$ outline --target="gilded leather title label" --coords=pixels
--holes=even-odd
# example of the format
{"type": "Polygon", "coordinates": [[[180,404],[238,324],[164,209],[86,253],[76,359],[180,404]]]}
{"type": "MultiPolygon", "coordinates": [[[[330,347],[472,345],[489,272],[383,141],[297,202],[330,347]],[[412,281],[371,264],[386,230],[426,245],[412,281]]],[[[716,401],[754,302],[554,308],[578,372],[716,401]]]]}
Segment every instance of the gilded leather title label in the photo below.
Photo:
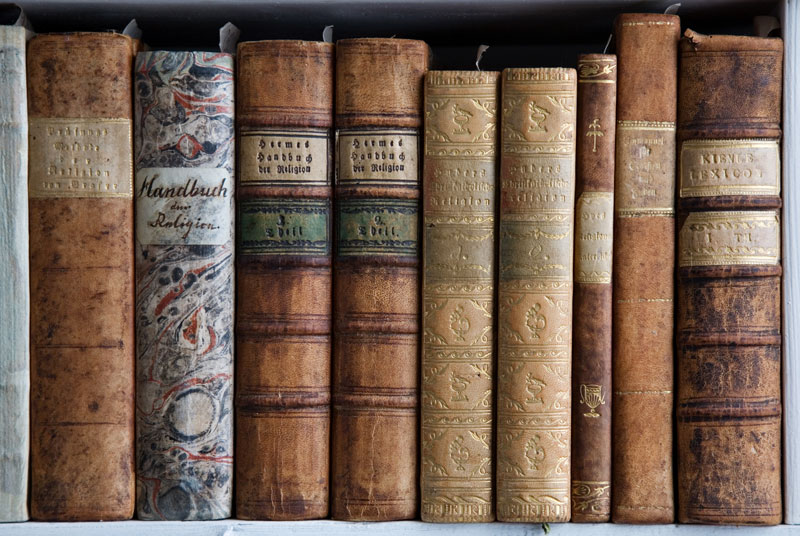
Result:
{"type": "Polygon", "coordinates": [[[329,186],[329,160],[328,156],[329,134],[328,129],[281,130],[259,129],[241,132],[240,139],[239,177],[242,185],[265,186],[329,186]]]}
{"type": "Polygon", "coordinates": [[[416,130],[360,130],[338,130],[337,135],[337,184],[344,186],[393,187],[419,188],[419,170],[418,135],[416,130]]]}
{"type": "Polygon", "coordinates": [[[583,192],[577,202],[575,219],[576,231],[575,264],[576,271],[575,276],[576,281],[580,283],[611,283],[613,234],[613,192],[583,192]]]}
{"type": "Polygon", "coordinates": [[[674,215],[674,186],[675,124],[670,122],[618,121],[616,141],[616,214],[621,217],[641,215],[658,215],[669,216],[674,215]]]}
{"type": "Polygon", "coordinates": [[[133,173],[131,119],[76,118],[29,118],[29,195],[33,198],[65,198],[69,197],[114,198],[132,198],[133,173]]]}
{"type": "Polygon", "coordinates": [[[744,140],[689,140],[682,143],[680,153],[680,198],[731,195],[755,195],[776,196],[780,194],[780,155],[778,141],[774,140],[742,139],[744,140]]]}
{"type": "Polygon", "coordinates": [[[248,255],[326,256],[330,254],[330,201],[326,199],[303,199],[267,198],[241,200],[238,204],[239,252],[248,255]]]}
{"type": "Polygon", "coordinates": [[[370,198],[368,199],[346,199],[339,202],[337,214],[337,238],[338,244],[337,253],[338,257],[355,256],[416,256],[418,252],[418,200],[410,200],[370,198]]]}
{"type": "Polygon", "coordinates": [[[724,211],[691,213],[684,222],[679,234],[679,267],[723,265],[777,265],[780,261],[780,224],[778,211],[773,210],[767,211],[724,211]]]}

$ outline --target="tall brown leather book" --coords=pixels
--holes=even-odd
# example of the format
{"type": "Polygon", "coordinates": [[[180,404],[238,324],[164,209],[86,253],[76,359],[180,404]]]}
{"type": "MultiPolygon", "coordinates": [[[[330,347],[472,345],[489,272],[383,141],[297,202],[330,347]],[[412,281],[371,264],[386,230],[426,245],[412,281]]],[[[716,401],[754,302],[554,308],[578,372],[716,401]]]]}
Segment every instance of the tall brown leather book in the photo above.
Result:
{"type": "Polygon", "coordinates": [[[132,178],[132,63],[137,43],[128,37],[109,33],[42,34],[29,41],[27,54],[30,158],[29,177],[31,304],[31,518],[42,520],[114,520],[131,518],[134,506],[134,264],[132,178]]]}
{"type": "Polygon", "coordinates": [[[706,36],[687,30],[681,44],[678,138],[679,144],[678,283],[677,335],[678,365],[677,449],[678,455],[678,509],[680,522],[726,524],[779,524],[782,518],[781,473],[781,208],[780,151],[783,42],[779,39],[720,35],[706,36]]]}
{"type": "Polygon", "coordinates": [[[247,519],[300,520],[328,516],[332,272],[331,205],[334,46],[329,43],[297,41],[259,41],[238,44],[237,115],[239,146],[237,285],[236,517],[247,519]]]}
{"type": "Polygon", "coordinates": [[[575,172],[576,74],[574,69],[554,68],[504,69],[502,77],[502,93],[499,248],[497,406],[497,516],[500,521],[531,522],[569,521],[570,516],[570,434],[573,253],[573,231],[575,172]]]}
{"type": "Polygon", "coordinates": [[[334,344],[332,462],[332,517],[347,520],[390,520],[415,518],[417,510],[417,420],[419,356],[419,131],[422,124],[423,78],[428,66],[429,49],[423,41],[398,39],[350,39],[337,41],[336,78],[337,177],[336,188],[336,249],[334,263],[334,344]]]}
{"type": "Polygon", "coordinates": [[[613,406],[612,516],[615,523],[671,523],[674,518],[672,463],[673,447],[673,315],[675,222],[674,218],[675,132],[677,86],[677,56],[680,22],[678,16],[654,14],[623,14],[615,22],[618,64],[614,245],[613,272],[613,406]]]}
{"type": "Polygon", "coordinates": [[[571,509],[573,522],[605,522],[610,518],[612,440],[611,435],[612,277],[614,165],[617,63],[616,55],[586,54],[578,57],[578,93],[575,240],[575,282],[573,354],[572,459],[571,509]]]}
{"type": "Polygon", "coordinates": [[[493,473],[493,458],[494,290],[497,136],[497,111],[500,73],[473,71],[429,71],[425,80],[425,99],[423,267],[423,337],[421,425],[421,516],[423,521],[450,522],[482,522],[494,520],[493,473]]]}

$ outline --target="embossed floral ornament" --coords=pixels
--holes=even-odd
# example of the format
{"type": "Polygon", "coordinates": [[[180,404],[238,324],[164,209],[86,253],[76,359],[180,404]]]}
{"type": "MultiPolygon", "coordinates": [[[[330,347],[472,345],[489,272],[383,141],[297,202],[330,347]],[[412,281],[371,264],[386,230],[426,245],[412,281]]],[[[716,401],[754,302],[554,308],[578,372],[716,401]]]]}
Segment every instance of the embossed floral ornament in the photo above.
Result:
{"type": "Polygon", "coordinates": [[[531,333],[532,338],[536,339],[540,339],[540,333],[546,328],[547,320],[543,314],[540,314],[541,304],[537,302],[528,311],[526,315],[526,325],[531,333]]]}
{"type": "Polygon", "coordinates": [[[461,342],[465,342],[465,336],[470,328],[470,323],[468,318],[464,314],[464,309],[463,305],[459,305],[454,310],[449,317],[450,322],[449,327],[450,329],[456,337],[456,341],[461,342]]]}
{"type": "Polygon", "coordinates": [[[457,471],[466,471],[464,464],[468,462],[470,457],[470,452],[463,444],[464,439],[463,436],[457,436],[449,445],[449,454],[450,458],[456,466],[457,471]]]}
{"type": "Polygon", "coordinates": [[[539,463],[545,459],[546,455],[544,448],[539,445],[541,439],[539,435],[535,434],[526,442],[524,454],[528,462],[529,469],[534,471],[539,470],[539,463]]]}

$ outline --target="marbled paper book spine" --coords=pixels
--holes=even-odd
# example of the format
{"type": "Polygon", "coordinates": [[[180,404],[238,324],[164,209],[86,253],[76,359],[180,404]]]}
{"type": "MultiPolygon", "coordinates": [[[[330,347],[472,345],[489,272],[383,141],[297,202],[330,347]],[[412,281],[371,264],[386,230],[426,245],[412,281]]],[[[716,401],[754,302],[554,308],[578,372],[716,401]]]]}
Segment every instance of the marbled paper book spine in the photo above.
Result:
{"type": "Polygon", "coordinates": [[[575,181],[576,70],[561,68],[505,69],[502,78],[502,93],[499,252],[497,402],[497,514],[500,521],[528,522],[551,522],[568,521],[570,517],[570,444],[573,247],[573,226],[575,181]]]}
{"type": "Polygon", "coordinates": [[[0,26],[0,138],[0,266],[4,267],[5,273],[0,279],[0,344],[3,349],[0,359],[0,455],[0,522],[13,521],[24,521],[28,518],[27,501],[29,445],[29,394],[30,378],[29,323],[30,315],[28,249],[28,210],[27,187],[28,136],[25,67],[25,29],[17,26],[0,26]]]}
{"type": "Polygon", "coordinates": [[[423,331],[421,433],[421,516],[423,521],[448,522],[484,522],[494,520],[494,503],[492,479],[493,433],[495,211],[495,194],[497,151],[497,110],[500,72],[429,71],[425,84],[425,140],[423,182],[424,198],[423,255],[423,331]]]}
{"type": "Polygon", "coordinates": [[[135,89],[136,315],[137,364],[137,515],[143,520],[206,520],[230,517],[232,508],[233,440],[233,281],[234,117],[233,56],[224,53],[156,51],[139,53],[135,62],[135,89]]]}

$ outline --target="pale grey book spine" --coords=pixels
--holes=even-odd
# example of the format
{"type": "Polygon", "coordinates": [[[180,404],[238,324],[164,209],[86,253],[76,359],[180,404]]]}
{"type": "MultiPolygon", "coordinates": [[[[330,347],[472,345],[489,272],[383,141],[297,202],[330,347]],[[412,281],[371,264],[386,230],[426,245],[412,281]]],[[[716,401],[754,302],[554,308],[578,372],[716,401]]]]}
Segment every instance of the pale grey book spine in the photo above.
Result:
{"type": "Polygon", "coordinates": [[[24,27],[0,25],[0,265],[4,268],[0,279],[0,393],[0,522],[24,521],[28,519],[29,401],[30,374],[29,329],[30,310],[28,252],[28,204],[27,191],[28,137],[25,58],[26,43],[24,27]]]}

